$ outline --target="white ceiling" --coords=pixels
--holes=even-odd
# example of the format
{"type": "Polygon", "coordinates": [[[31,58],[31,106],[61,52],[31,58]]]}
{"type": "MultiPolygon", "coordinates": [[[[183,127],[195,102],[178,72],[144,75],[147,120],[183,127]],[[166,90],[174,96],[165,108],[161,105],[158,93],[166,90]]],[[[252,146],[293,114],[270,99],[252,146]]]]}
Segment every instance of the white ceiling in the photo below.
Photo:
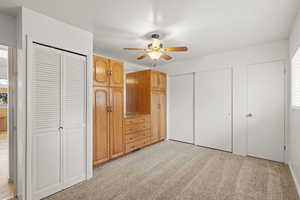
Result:
{"type": "MultiPolygon", "coordinates": [[[[149,42],[149,33],[156,32],[161,33],[164,46],[172,46],[185,45],[189,47],[189,51],[184,53],[172,53],[174,59],[168,62],[202,56],[205,55],[283,39],[287,39],[294,19],[299,8],[300,0],[184,0],[72,0],[0,0],[0,12],[2,11],[12,15],[16,14],[16,7],[21,5],[44,14],[90,31],[94,33],[94,48],[96,52],[138,64],[145,65],[149,65],[153,63],[149,58],[142,61],[137,61],[136,57],[142,54],[142,52],[131,52],[122,50],[123,47],[145,47],[149,42]]],[[[167,61],[160,61],[159,64],[163,64],[167,61]]]]}

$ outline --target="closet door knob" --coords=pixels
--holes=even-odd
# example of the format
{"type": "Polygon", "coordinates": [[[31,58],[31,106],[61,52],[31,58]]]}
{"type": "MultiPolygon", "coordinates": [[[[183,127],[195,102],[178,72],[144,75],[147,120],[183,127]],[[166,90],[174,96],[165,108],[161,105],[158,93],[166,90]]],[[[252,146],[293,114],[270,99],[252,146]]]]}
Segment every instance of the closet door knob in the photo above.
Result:
{"type": "Polygon", "coordinates": [[[253,114],[252,113],[248,113],[246,116],[247,118],[248,116],[248,118],[253,116],[253,114]]]}
{"type": "Polygon", "coordinates": [[[64,130],[63,129],[63,127],[61,126],[57,129],[60,131],[64,130]]]}

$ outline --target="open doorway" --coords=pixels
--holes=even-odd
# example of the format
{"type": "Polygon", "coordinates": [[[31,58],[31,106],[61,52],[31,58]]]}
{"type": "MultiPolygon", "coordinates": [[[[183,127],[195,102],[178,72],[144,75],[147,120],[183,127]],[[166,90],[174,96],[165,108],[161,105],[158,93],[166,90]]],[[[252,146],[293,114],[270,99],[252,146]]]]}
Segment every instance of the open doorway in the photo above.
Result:
{"type": "Polygon", "coordinates": [[[15,146],[13,140],[14,140],[12,132],[9,127],[10,127],[10,113],[11,109],[9,107],[10,102],[9,97],[11,92],[9,85],[9,71],[11,71],[9,68],[10,59],[9,56],[11,55],[10,48],[6,46],[0,45],[0,200],[5,199],[9,199],[14,196],[15,168],[15,159],[14,152],[15,146]]]}

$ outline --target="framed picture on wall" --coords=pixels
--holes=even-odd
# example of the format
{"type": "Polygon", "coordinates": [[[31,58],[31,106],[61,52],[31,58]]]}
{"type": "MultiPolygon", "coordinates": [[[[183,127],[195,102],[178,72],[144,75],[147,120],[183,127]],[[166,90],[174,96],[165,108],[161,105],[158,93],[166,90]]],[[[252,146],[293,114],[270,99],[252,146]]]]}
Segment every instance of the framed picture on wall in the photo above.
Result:
{"type": "Polygon", "coordinates": [[[0,92],[0,106],[7,106],[8,100],[8,96],[7,92],[0,92]]]}

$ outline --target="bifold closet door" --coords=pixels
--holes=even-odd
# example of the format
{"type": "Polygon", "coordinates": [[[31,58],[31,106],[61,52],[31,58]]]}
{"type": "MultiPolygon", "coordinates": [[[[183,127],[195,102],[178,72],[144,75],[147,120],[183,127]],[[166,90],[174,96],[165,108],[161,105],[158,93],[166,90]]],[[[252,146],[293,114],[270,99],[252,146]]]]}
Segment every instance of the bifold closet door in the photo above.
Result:
{"type": "Polygon", "coordinates": [[[195,124],[196,122],[195,143],[196,145],[218,149],[226,151],[232,151],[232,88],[231,84],[232,82],[232,71],[229,69],[220,69],[222,70],[208,71],[196,73],[195,80],[195,124]]]}
{"type": "Polygon", "coordinates": [[[33,43],[32,54],[32,65],[28,67],[28,103],[27,112],[28,118],[27,131],[29,136],[27,144],[27,149],[30,149],[31,155],[31,162],[27,163],[27,167],[32,170],[27,170],[27,174],[31,180],[28,184],[31,184],[31,191],[32,199],[39,199],[60,190],[62,177],[61,171],[62,149],[62,136],[59,129],[61,118],[61,55],[60,51],[34,44],[33,43]]]}
{"type": "Polygon", "coordinates": [[[63,176],[64,187],[68,187],[85,179],[86,163],[85,157],[86,153],[86,140],[85,133],[86,126],[85,121],[86,111],[85,91],[86,61],[86,57],[64,52],[63,54],[62,79],[62,120],[61,124],[63,128],[62,132],[63,146],[63,176]]]}
{"type": "Polygon", "coordinates": [[[190,143],[194,143],[194,74],[185,74],[183,75],[169,76],[169,134],[169,138],[175,140],[190,143]]]}
{"type": "Polygon", "coordinates": [[[40,199],[81,181],[85,178],[86,171],[85,140],[85,77],[85,57],[68,53],[33,43],[29,48],[28,54],[27,93],[27,182],[28,193],[27,196],[30,199],[40,199]]]}

